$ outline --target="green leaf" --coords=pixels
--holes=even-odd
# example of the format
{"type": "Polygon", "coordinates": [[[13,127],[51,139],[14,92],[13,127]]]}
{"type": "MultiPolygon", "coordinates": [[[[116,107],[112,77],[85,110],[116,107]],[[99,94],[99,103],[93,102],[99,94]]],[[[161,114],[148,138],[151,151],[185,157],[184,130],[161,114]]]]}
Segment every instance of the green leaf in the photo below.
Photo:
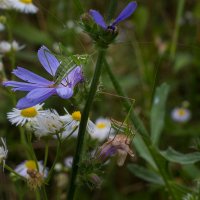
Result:
{"type": "Polygon", "coordinates": [[[192,56],[188,53],[180,53],[176,55],[176,57],[174,65],[174,71],[177,72],[182,69],[182,68],[191,64],[193,60],[192,56]]]}
{"type": "Polygon", "coordinates": [[[134,146],[138,153],[140,157],[141,157],[145,160],[155,169],[157,169],[157,167],[148,149],[146,145],[139,134],[136,134],[133,140],[133,142],[134,146]]]}
{"type": "Polygon", "coordinates": [[[161,132],[163,128],[164,124],[165,108],[165,106],[167,98],[169,91],[169,85],[168,85],[165,83],[164,83],[159,87],[157,88],[155,94],[152,107],[151,114],[151,123],[150,121],[151,129],[151,137],[152,143],[157,146],[160,138],[161,132]]]}
{"type": "Polygon", "coordinates": [[[200,161],[200,152],[196,152],[185,154],[179,152],[170,147],[165,151],[162,151],[160,152],[163,157],[169,161],[172,162],[178,163],[183,165],[192,164],[196,163],[196,162],[200,161]]]}
{"type": "Polygon", "coordinates": [[[164,185],[164,182],[162,178],[156,173],[150,170],[140,166],[136,164],[130,164],[127,166],[130,171],[136,176],[148,182],[160,185],[164,185]]]}
{"type": "Polygon", "coordinates": [[[187,177],[188,176],[192,179],[199,179],[200,177],[200,170],[196,165],[192,164],[190,165],[186,165],[182,166],[182,169],[184,173],[184,177],[187,177]]]}

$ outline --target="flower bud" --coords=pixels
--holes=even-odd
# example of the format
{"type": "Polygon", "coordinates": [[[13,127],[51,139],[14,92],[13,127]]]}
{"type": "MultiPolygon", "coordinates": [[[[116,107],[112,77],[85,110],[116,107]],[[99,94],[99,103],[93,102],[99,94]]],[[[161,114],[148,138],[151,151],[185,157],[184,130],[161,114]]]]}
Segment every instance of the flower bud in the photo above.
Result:
{"type": "Polygon", "coordinates": [[[90,27],[94,25],[94,23],[92,17],[88,14],[90,13],[85,13],[81,16],[81,20],[85,27],[90,27]]]}
{"type": "Polygon", "coordinates": [[[93,173],[92,173],[88,175],[88,178],[90,183],[93,188],[100,188],[101,184],[102,184],[102,180],[101,179],[97,174],[93,173]]]}

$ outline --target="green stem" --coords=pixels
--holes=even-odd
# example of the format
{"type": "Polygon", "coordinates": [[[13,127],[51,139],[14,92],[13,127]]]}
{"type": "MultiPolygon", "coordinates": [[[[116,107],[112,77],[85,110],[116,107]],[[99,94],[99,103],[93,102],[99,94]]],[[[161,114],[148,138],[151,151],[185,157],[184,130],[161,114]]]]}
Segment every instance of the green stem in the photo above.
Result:
{"type": "Polygon", "coordinates": [[[35,194],[35,196],[36,200],[40,200],[41,198],[40,199],[40,194],[38,189],[36,189],[35,194]]]}
{"type": "Polygon", "coordinates": [[[54,161],[48,174],[48,176],[45,182],[48,183],[52,176],[55,165],[56,164],[59,157],[60,152],[61,148],[61,144],[62,144],[60,139],[61,138],[57,137],[58,139],[58,143],[56,151],[56,155],[54,161]]]}
{"type": "Polygon", "coordinates": [[[6,169],[10,172],[14,174],[18,177],[25,181],[27,180],[22,176],[16,172],[11,168],[7,165],[5,163],[4,168],[6,169]]]}
{"type": "MultiPolygon", "coordinates": [[[[1,76],[3,81],[8,79],[7,78],[5,71],[4,66],[4,64],[1,70],[0,71],[1,76]]],[[[2,62],[2,65],[3,63],[1,59],[0,58],[0,62],[2,62]]]]}
{"type": "Polygon", "coordinates": [[[29,143],[29,139],[26,139],[25,130],[24,131],[23,127],[19,126],[18,127],[20,134],[20,139],[21,143],[24,147],[26,149],[25,153],[26,151],[26,155],[28,159],[32,159],[33,158],[32,153],[33,155],[31,148],[32,145],[30,141],[29,143]]]}
{"type": "MultiPolygon", "coordinates": [[[[169,192],[173,198],[173,199],[177,199],[172,188],[171,187],[168,178],[169,178],[166,172],[163,170],[161,165],[155,154],[155,150],[156,151],[152,146],[148,136],[148,133],[144,126],[142,122],[139,118],[134,112],[134,110],[132,110],[132,112],[131,119],[133,124],[142,137],[146,146],[155,162],[158,169],[162,177],[169,192]]],[[[120,85],[112,72],[112,71],[106,60],[104,60],[104,65],[105,63],[106,70],[115,89],[118,94],[118,95],[126,97],[126,96],[120,85]]],[[[127,112],[130,110],[131,104],[128,99],[123,102],[123,105],[127,111],[127,112]]]]}
{"type": "Polygon", "coordinates": [[[106,52],[105,49],[99,49],[97,61],[94,74],[90,88],[90,89],[86,102],[81,119],[78,135],[77,142],[76,150],[73,162],[71,178],[69,188],[68,195],[67,199],[73,200],[76,188],[76,180],[78,172],[79,164],[80,159],[82,154],[82,150],[86,128],[88,120],[90,110],[95,96],[99,80],[101,74],[101,70],[102,68],[105,55],[106,52]]]}
{"type": "Polygon", "coordinates": [[[180,20],[183,12],[185,1],[186,0],[181,0],[177,1],[178,3],[177,12],[175,26],[173,35],[171,47],[170,52],[170,56],[171,60],[174,60],[175,55],[176,51],[178,37],[179,33],[180,25],[180,20]]]}
{"type": "Polygon", "coordinates": [[[48,158],[49,146],[49,140],[48,140],[46,141],[45,142],[45,152],[44,161],[44,165],[43,172],[44,172],[46,167],[48,158]]]}
{"type": "Polygon", "coordinates": [[[45,186],[42,186],[41,191],[42,189],[43,196],[43,200],[48,200],[47,194],[46,193],[45,186]]]}
{"type": "Polygon", "coordinates": [[[27,146],[26,140],[25,133],[24,129],[20,126],[19,127],[20,137],[21,143],[22,145],[27,146]]]}
{"type": "Polygon", "coordinates": [[[30,153],[30,158],[34,160],[38,171],[39,171],[38,161],[35,153],[34,150],[31,140],[32,140],[32,134],[28,132],[27,133],[27,143],[28,149],[30,153]]]}

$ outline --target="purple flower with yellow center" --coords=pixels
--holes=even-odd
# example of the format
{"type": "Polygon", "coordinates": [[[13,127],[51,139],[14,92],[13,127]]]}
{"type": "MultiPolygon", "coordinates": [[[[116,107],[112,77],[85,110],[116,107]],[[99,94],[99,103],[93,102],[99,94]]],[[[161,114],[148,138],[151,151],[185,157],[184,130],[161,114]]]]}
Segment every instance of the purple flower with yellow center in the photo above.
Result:
{"type": "Polygon", "coordinates": [[[89,13],[92,17],[93,19],[96,23],[97,24],[105,30],[110,29],[115,30],[116,25],[127,18],[130,17],[137,7],[137,3],[135,2],[130,2],[122,11],[118,16],[111,24],[107,25],[103,17],[98,11],[90,9],[89,13]]]}
{"type": "MultiPolygon", "coordinates": [[[[59,84],[56,84],[55,81],[50,81],[28,70],[21,67],[17,67],[12,73],[16,76],[26,82],[12,81],[7,81],[2,84],[5,86],[9,86],[13,87],[12,91],[28,91],[27,95],[19,100],[16,106],[19,109],[23,109],[34,106],[44,101],[48,98],[53,95],[57,95],[64,99],[68,99],[72,97],[74,88],[78,83],[83,81],[83,75],[81,66],[77,66],[73,68],[59,84]]],[[[47,47],[43,46],[38,50],[38,58],[40,62],[46,71],[54,78],[57,70],[61,63],[57,59],[54,55],[53,56],[47,47]]]]}

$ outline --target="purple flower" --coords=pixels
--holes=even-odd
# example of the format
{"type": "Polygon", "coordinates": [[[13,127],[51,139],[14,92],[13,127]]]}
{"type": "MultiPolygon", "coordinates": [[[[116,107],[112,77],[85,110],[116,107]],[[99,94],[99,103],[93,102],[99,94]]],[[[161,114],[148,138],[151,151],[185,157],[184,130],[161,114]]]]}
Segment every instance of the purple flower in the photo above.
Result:
{"type": "Polygon", "coordinates": [[[114,21],[109,25],[105,24],[107,23],[105,22],[103,17],[98,11],[90,9],[89,13],[92,17],[93,19],[96,23],[97,24],[103,28],[104,30],[109,29],[115,30],[115,26],[120,22],[124,20],[130,16],[132,15],[132,14],[135,10],[137,6],[137,3],[135,2],[130,2],[122,11],[114,21]]]}
{"type": "Polygon", "coordinates": [[[128,154],[133,157],[134,155],[132,151],[129,146],[131,141],[129,137],[125,135],[121,134],[117,134],[112,140],[112,138],[108,139],[108,141],[103,144],[96,153],[96,157],[99,161],[103,162],[107,161],[110,157],[117,156],[117,162],[118,166],[122,166],[123,165],[128,154]]]}
{"type": "MultiPolygon", "coordinates": [[[[57,85],[54,81],[50,81],[28,70],[21,67],[17,67],[12,73],[16,76],[26,82],[11,81],[7,81],[2,84],[5,86],[9,86],[13,87],[12,91],[28,91],[27,95],[19,100],[16,107],[19,109],[23,109],[31,107],[44,101],[51,96],[56,94],[64,99],[69,99],[73,94],[73,89],[75,85],[84,80],[83,79],[82,69],[79,65],[69,72],[65,78],[63,79],[61,83],[57,85]]],[[[54,78],[56,72],[60,64],[60,63],[54,55],[53,56],[47,47],[43,46],[38,50],[38,57],[40,62],[47,72],[54,78]]]]}

